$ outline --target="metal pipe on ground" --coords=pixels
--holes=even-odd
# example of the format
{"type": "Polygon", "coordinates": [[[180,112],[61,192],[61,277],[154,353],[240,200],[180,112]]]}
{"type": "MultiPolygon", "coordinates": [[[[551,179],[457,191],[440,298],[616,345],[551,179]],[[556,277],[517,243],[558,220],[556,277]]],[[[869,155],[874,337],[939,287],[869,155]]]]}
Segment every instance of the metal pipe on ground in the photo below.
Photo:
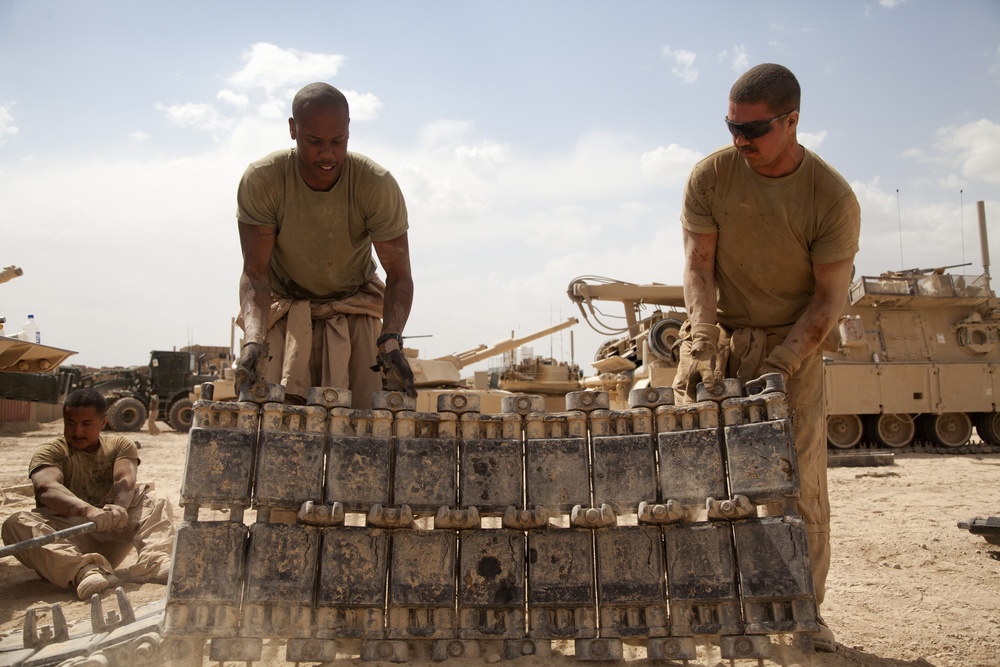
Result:
{"type": "Polygon", "coordinates": [[[0,547],[0,558],[2,558],[23,551],[92,531],[97,528],[95,522],[87,522],[82,524],[51,533],[26,540],[2,547],[0,547]]]}

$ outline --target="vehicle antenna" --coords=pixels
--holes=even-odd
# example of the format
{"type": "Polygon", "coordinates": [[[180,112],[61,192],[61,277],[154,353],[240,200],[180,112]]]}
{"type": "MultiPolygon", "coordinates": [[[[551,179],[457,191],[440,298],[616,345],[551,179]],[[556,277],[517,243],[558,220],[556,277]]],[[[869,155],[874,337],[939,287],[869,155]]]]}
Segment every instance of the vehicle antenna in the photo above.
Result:
{"type": "Polygon", "coordinates": [[[962,251],[962,261],[965,265],[965,255],[964,226],[964,205],[963,198],[964,190],[960,188],[960,211],[961,229],[962,251]]]}
{"type": "Polygon", "coordinates": [[[905,264],[903,260],[903,252],[902,233],[901,222],[900,203],[899,190],[897,187],[896,191],[897,201],[897,215],[899,231],[900,255],[900,264],[901,270],[905,270],[905,264]]]}

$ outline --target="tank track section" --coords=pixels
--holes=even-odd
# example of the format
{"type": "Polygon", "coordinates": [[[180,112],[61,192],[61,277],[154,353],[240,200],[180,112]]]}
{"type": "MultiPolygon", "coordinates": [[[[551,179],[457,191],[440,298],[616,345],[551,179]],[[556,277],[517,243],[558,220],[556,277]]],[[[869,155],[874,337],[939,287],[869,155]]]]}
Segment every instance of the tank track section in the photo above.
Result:
{"type": "Polygon", "coordinates": [[[95,598],[91,633],[70,631],[54,607],[52,627],[26,623],[22,646],[0,645],[0,665],[200,665],[206,662],[303,662],[335,664],[465,660],[512,663],[528,655],[566,662],[628,662],[627,657],[687,665],[693,660],[793,664],[810,659],[818,621],[804,521],[794,513],[799,480],[784,385],[779,375],[764,393],[747,395],[736,380],[720,395],[678,406],[669,387],[633,391],[628,411],[610,411],[607,393],[584,391],[567,395],[565,412],[545,413],[541,396],[505,396],[503,414],[480,414],[476,394],[456,393],[439,396],[437,413],[414,412],[414,400],[394,391],[375,394],[373,410],[353,410],[348,391],[314,387],[305,406],[285,405],[281,386],[258,387],[235,402],[212,402],[210,392],[195,404],[181,493],[184,517],[178,528],[166,600],[136,615],[118,589],[119,611],[105,614],[95,598]]]}
{"type": "Polygon", "coordinates": [[[942,447],[925,440],[915,440],[909,445],[897,448],[880,446],[876,443],[863,441],[854,447],[846,449],[839,449],[831,446],[827,448],[831,456],[838,454],[874,453],[923,454],[958,455],[972,455],[1000,453],[1000,446],[991,445],[981,441],[971,441],[965,445],[957,447],[942,447]]]}

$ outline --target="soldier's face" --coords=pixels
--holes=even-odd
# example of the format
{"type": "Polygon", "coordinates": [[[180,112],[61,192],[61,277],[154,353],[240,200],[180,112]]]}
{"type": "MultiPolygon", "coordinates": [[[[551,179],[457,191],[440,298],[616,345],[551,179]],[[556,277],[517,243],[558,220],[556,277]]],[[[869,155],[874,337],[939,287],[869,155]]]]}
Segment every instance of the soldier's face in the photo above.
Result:
{"type": "Polygon", "coordinates": [[[298,153],[298,164],[301,176],[312,190],[327,191],[337,183],[342,172],[347,153],[349,134],[349,115],[348,110],[338,105],[311,104],[306,106],[297,119],[289,118],[290,135],[296,142],[298,153]]]}
{"type": "Polygon", "coordinates": [[[86,450],[98,445],[100,434],[107,422],[107,417],[99,414],[95,407],[89,406],[64,408],[64,435],[69,446],[79,450],[86,450]]]}

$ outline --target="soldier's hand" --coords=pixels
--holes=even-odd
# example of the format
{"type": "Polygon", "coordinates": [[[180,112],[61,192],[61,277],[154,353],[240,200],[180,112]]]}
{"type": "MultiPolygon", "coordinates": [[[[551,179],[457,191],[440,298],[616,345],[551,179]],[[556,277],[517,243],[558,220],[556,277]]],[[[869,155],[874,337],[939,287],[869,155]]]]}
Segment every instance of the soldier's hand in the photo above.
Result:
{"type": "Polygon", "coordinates": [[[94,523],[96,532],[110,532],[118,529],[127,524],[128,518],[127,512],[122,508],[115,505],[106,505],[102,508],[94,507],[89,508],[86,513],[86,518],[94,523]],[[124,523],[121,521],[124,517],[124,523]]]}
{"type": "Polygon", "coordinates": [[[790,349],[782,345],[778,345],[765,359],[761,367],[759,372],[761,376],[770,373],[780,373],[786,382],[790,377],[794,375],[801,365],[801,358],[790,349]]]}
{"type": "Polygon", "coordinates": [[[692,378],[697,377],[705,386],[708,391],[712,391],[715,386],[722,381],[723,375],[719,358],[719,349],[718,345],[721,331],[717,324],[698,323],[691,326],[691,342],[690,355],[693,361],[690,374],[692,378]]]}
{"type": "Polygon", "coordinates": [[[237,396],[245,389],[249,390],[260,382],[266,370],[266,363],[269,358],[267,344],[263,343],[250,342],[243,345],[236,364],[234,388],[237,396]]]}
{"type": "Polygon", "coordinates": [[[414,377],[406,358],[401,349],[397,348],[387,352],[382,352],[377,355],[377,363],[372,370],[378,370],[381,374],[383,391],[403,391],[407,396],[415,398],[417,394],[414,384],[414,377]]]}

